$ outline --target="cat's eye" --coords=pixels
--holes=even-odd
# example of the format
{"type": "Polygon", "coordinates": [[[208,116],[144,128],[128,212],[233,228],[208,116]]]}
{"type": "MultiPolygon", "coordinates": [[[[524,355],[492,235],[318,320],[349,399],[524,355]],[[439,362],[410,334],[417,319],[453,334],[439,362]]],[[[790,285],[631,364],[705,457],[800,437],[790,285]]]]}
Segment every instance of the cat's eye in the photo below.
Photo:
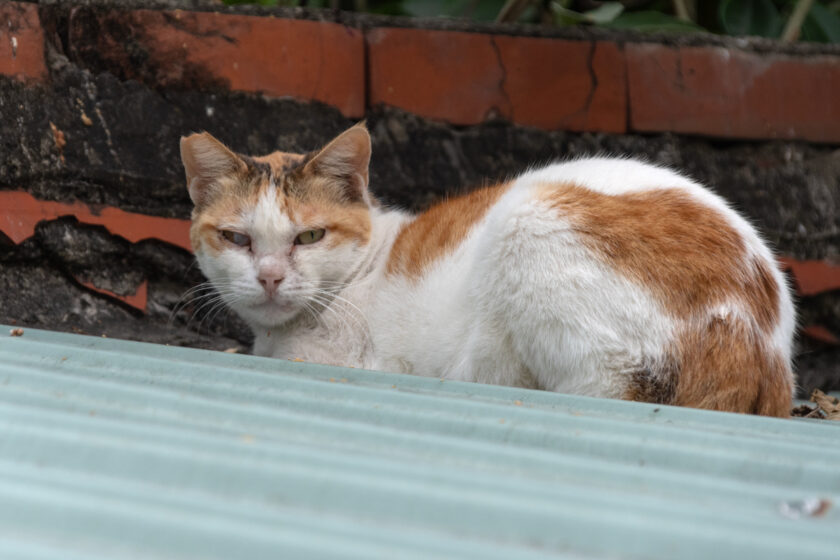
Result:
{"type": "Polygon", "coordinates": [[[295,245],[306,245],[314,243],[322,239],[325,233],[325,229],[318,229],[306,231],[298,235],[295,239],[295,245]]]}
{"type": "Polygon", "coordinates": [[[251,243],[250,237],[244,234],[235,231],[227,230],[221,230],[221,235],[229,242],[240,247],[249,247],[251,243]]]}

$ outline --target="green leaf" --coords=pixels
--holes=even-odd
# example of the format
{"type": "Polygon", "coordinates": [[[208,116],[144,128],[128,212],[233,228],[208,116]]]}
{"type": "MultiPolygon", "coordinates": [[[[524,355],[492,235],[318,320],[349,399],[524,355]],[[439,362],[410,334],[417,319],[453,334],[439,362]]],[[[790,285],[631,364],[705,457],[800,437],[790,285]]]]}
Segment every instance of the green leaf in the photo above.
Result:
{"type": "Polygon", "coordinates": [[[624,6],[619,2],[606,2],[597,8],[583,13],[566,8],[557,2],[553,2],[551,7],[557,21],[562,24],[589,24],[602,25],[611,22],[623,12],[624,6]]]}
{"type": "Polygon", "coordinates": [[[555,21],[559,24],[571,25],[585,23],[585,16],[581,13],[567,8],[561,5],[557,2],[552,2],[551,8],[555,15],[555,21]]]}
{"type": "Polygon", "coordinates": [[[810,9],[802,26],[801,31],[800,39],[804,41],[808,41],[830,43],[840,43],[840,16],[822,5],[815,3],[810,9]]]}
{"type": "Polygon", "coordinates": [[[624,6],[619,2],[605,2],[600,6],[583,14],[589,23],[602,25],[613,21],[624,11],[624,6]]]}
{"type": "Polygon", "coordinates": [[[719,6],[718,14],[723,29],[730,35],[750,35],[766,37],[778,37],[781,32],[784,22],[777,8],[771,0],[722,0],[719,6]]]}
{"type": "Polygon", "coordinates": [[[693,32],[704,31],[703,28],[693,23],[684,21],[660,12],[652,11],[625,12],[603,27],[618,29],[629,29],[644,32],[693,32]]]}

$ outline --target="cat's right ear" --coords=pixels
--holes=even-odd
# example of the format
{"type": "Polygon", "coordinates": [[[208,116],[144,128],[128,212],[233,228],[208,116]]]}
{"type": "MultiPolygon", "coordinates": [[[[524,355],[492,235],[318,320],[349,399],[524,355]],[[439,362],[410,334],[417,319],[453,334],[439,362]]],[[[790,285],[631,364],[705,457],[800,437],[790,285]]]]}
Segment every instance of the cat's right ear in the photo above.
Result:
{"type": "Polygon", "coordinates": [[[331,179],[335,189],[343,200],[350,201],[364,201],[370,205],[368,192],[369,168],[371,153],[371,143],[370,136],[364,123],[360,123],[345,131],[320,150],[306,165],[304,169],[317,175],[331,179]]]}
{"type": "Polygon", "coordinates": [[[209,190],[215,181],[221,178],[246,169],[246,164],[233,152],[209,133],[203,132],[180,138],[180,145],[181,158],[185,169],[187,186],[190,197],[195,205],[199,206],[206,200],[209,190]]]}

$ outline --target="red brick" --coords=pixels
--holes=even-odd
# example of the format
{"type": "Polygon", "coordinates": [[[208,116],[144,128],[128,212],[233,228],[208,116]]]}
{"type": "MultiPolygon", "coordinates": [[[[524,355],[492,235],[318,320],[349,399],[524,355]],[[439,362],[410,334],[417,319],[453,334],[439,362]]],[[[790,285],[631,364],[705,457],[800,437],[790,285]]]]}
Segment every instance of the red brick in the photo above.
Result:
{"type": "Polygon", "coordinates": [[[550,129],[601,131],[620,133],[626,130],[626,84],[624,56],[615,43],[573,41],[537,38],[499,36],[494,39],[499,48],[501,63],[505,73],[504,89],[512,107],[510,117],[515,123],[550,129]]]}
{"type": "Polygon", "coordinates": [[[47,77],[47,71],[44,52],[44,37],[36,5],[13,2],[0,3],[0,74],[12,76],[24,81],[44,81],[47,77]]]}
{"type": "Polygon", "coordinates": [[[95,60],[122,77],[140,79],[154,86],[191,88],[207,86],[319,101],[335,106],[347,117],[361,117],[364,113],[364,41],[360,31],[334,23],[202,12],[166,11],[97,12],[79,7],[71,16],[70,32],[72,52],[83,60],[95,60]]]}
{"type": "Polygon", "coordinates": [[[369,71],[369,93],[371,105],[380,103],[401,108],[424,117],[442,120],[461,125],[477,124],[490,117],[499,116],[517,123],[551,129],[624,131],[626,120],[625,72],[622,52],[613,44],[414,29],[377,28],[368,33],[369,71]]]}
{"type": "Polygon", "coordinates": [[[493,115],[510,116],[510,106],[501,89],[503,74],[496,51],[489,35],[458,32],[432,31],[417,29],[401,29],[379,28],[368,32],[369,90],[370,103],[374,105],[380,103],[401,108],[424,117],[443,120],[457,124],[476,124],[493,115]]]}
{"type": "Polygon", "coordinates": [[[716,47],[672,47],[656,44],[626,44],[631,129],[639,131],[668,131],[722,137],[749,138],[797,138],[821,142],[840,142],[840,56],[797,56],[760,54],[716,47]]]}

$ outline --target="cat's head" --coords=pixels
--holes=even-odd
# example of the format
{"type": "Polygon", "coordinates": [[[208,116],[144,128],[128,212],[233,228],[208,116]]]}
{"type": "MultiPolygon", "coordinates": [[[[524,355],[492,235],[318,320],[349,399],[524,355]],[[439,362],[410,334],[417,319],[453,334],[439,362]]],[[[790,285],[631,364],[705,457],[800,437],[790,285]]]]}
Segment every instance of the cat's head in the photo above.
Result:
{"type": "Polygon", "coordinates": [[[227,304],[253,327],[269,328],[285,323],[310,307],[318,310],[321,290],[334,288],[344,282],[362,259],[371,231],[371,200],[367,189],[370,152],[370,138],[364,124],[350,128],[320,150],[304,155],[276,152],[264,157],[251,157],[235,154],[207,132],[181,138],[180,147],[189,193],[194,205],[190,235],[193,248],[201,269],[227,304]]]}

